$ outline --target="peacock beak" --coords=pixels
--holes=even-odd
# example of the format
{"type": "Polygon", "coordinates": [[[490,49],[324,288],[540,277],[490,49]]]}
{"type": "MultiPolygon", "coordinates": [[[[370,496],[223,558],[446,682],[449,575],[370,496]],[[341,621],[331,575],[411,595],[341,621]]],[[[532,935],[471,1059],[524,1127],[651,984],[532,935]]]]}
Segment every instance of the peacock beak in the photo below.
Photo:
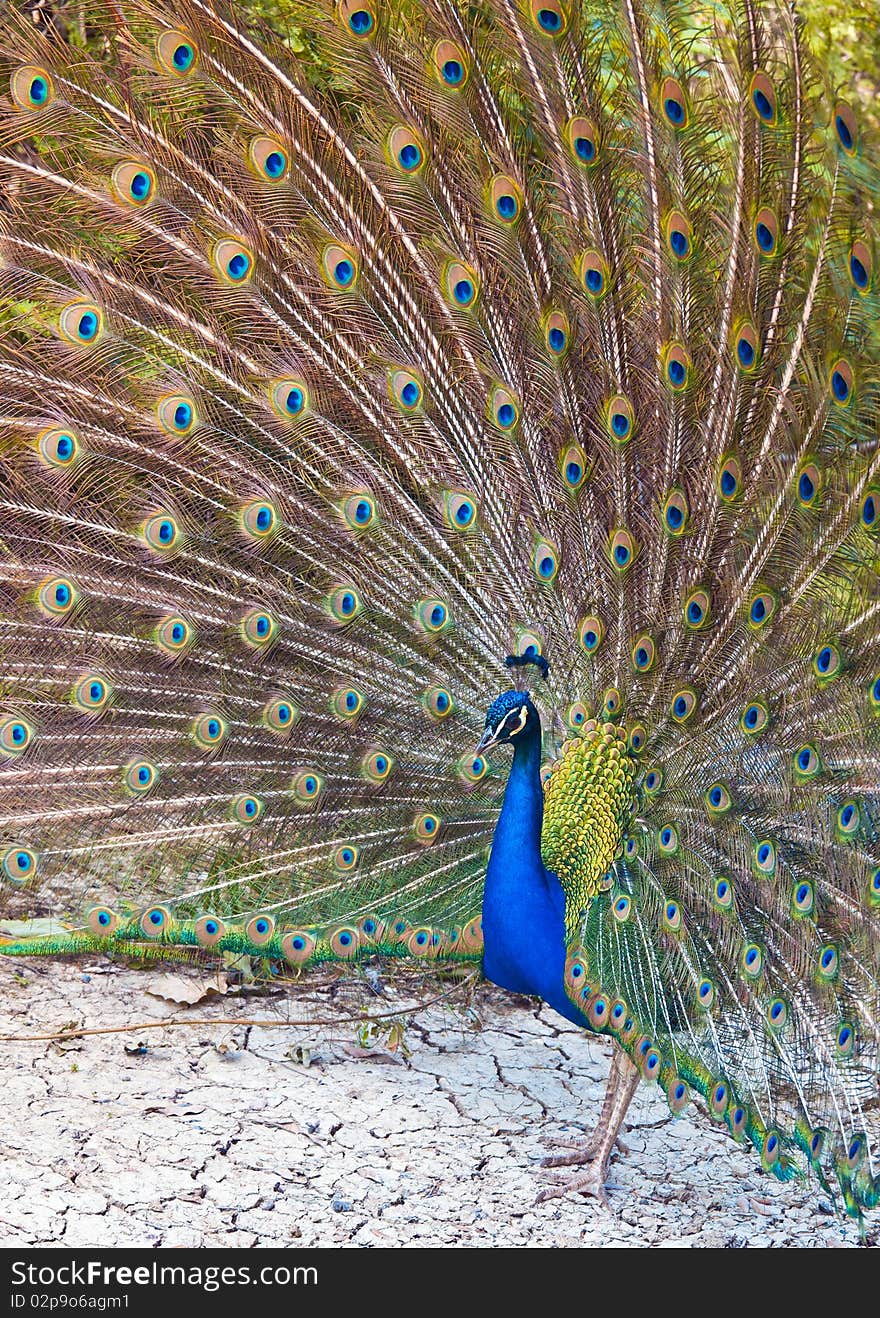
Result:
{"type": "Polygon", "coordinates": [[[475,750],[475,754],[480,754],[490,748],[498,744],[498,729],[487,727],[475,750]]]}

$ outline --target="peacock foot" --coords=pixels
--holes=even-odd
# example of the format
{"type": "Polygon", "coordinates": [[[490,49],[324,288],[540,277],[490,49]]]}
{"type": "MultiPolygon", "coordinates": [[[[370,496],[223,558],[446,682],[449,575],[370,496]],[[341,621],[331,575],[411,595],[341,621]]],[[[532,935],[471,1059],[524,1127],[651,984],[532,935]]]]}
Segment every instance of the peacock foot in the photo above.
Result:
{"type": "MultiPolygon", "coordinates": [[[[567,1153],[555,1153],[543,1158],[540,1165],[544,1168],[554,1168],[581,1165],[594,1160],[600,1152],[602,1144],[602,1137],[598,1129],[586,1140],[572,1140],[558,1139],[545,1141],[548,1146],[566,1149],[567,1153]]],[[[613,1145],[620,1154],[628,1155],[631,1150],[618,1135],[613,1145]]]]}
{"type": "Polygon", "coordinates": [[[558,1198],[570,1193],[578,1193],[596,1198],[600,1206],[607,1211],[611,1211],[606,1192],[606,1183],[608,1168],[607,1159],[595,1159],[587,1170],[570,1175],[554,1178],[554,1182],[541,1190],[536,1199],[536,1205],[554,1198],[558,1198]]]}

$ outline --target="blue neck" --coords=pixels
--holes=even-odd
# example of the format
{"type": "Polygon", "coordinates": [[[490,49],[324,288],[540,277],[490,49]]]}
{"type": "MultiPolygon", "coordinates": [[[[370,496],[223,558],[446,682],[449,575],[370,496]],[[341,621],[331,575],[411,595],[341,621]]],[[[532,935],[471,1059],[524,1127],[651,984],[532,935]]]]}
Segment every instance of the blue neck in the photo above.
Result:
{"type": "Polygon", "coordinates": [[[556,876],[546,869],[541,858],[541,833],[543,817],[543,789],[540,776],[541,732],[537,718],[516,738],[513,762],[493,839],[483,903],[484,973],[488,979],[511,991],[540,996],[559,1013],[581,1025],[585,1021],[567,997],[564,986],[565,940],[563,891],[556,876]]]}

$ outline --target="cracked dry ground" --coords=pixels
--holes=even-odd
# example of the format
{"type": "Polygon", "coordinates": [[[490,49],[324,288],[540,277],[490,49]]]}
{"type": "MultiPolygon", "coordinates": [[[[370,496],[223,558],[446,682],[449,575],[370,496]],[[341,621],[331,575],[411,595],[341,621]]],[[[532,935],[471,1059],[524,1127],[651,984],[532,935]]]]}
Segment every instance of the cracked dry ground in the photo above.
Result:
{"type": "MultiPolygon", "coordinates": [[[[305,981],[312,1023],[249,1029],[244,1019],[303,1020],[303,991],[213,995],[189,1008],[149,995],[158,974],[97,960],[87,964],[4,961],[0,958],[1,1033],[55,1031],[68,1024],[126,1026],[122,1032],[64,1041],[1,1043],[5,1119],[0,1128],[0,1244],[49,1246],[299,1245],[764,1246],[851,1246],[859,1243],[856,1227],[837,1218],[814,1180],[780,1184],[763,1175],[754,1160],[694,1110],[673,1122],[660,1095],[642,1086],[629,1113],[628,1153],[611,1164],[610,1215],[576,1195],[535,1205],[547,1141],[588,1131],[601,1105],[608,1048],[535,1004],[480,985],[473,1002],[480,1029],[463,1012],[436,1005],[407,1020],[406,1050],[387,1051],[387,1031],[368,1048],[358,1047],[351,1010],[389,1011],[413,1001],[413,982],[403,977],[305,981]],[[137,1022],[188,1017],[210,1022],[186,1028],[144,1031],[137,1022]],[[343,1008],[350,1017],[331,1027],[315,1024],[343,1008]]],[[[174,982],[201,991],[205,970],[174,970],[174,982]]],[[[421,999],[438,993],[436,982],[419,982],[421,999]]]]}

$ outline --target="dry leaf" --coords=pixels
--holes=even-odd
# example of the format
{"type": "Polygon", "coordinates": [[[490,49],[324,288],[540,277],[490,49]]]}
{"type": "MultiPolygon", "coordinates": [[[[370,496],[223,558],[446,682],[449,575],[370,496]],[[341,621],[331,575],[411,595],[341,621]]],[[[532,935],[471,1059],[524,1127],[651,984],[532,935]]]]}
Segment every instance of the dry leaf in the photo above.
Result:
{"type": "Polygon", "coordinates": [[[182,1005],[194,1005],[203,1001],[212,994],[225,995],[230,988],[226,975],[222,972],[217,972],[207,976],[198,978],[179,974],[165,974],[153,978],[146,990],[149,995],[182,1005]]]}

